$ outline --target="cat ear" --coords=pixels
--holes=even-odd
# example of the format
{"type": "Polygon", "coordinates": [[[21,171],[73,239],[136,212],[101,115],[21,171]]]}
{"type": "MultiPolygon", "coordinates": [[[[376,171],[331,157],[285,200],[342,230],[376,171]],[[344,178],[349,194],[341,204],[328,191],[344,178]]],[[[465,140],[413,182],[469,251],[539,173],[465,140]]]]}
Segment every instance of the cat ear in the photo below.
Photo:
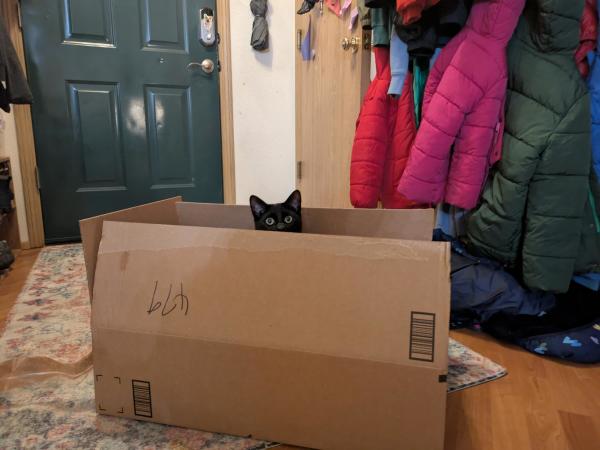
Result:
{"type": "Polygon", "coordinates": [[[301,209],[301,194],[299,190],[295,190],[288,198],[285,202],[284,204],[299,213],[301,209]]]}
{"type": "Polygon", "coordinates": [[[258,197],[254,195],[252,195],[249,200],[251,209],[254,217],[256,218],[254,219],[259,219],[266,211],[268,206],[265,202],[258,197]]]}

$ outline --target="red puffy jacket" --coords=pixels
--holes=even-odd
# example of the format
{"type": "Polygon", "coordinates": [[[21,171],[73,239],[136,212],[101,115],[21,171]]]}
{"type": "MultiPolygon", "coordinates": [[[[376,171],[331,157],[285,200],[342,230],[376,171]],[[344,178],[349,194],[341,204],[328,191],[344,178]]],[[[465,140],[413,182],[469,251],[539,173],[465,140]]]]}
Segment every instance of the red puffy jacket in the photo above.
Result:
{"type": "Polygon", "coordinates": [[[350,193],[352,205],[358,208],[376,208],[380,199],[384,208],[397,209],[423,207],[418,204],[408,200],[397,191],[397,186],[404,170],[416,132],[413,102],[412,75],[407,75],[400,100],[387,95],[391,78],[389,59],[389,49],[384,47],[374,47],[377,73],[366,94],[357,122],[355,138],[352,151],[350,182],[350,193]]]}
{"type": "Polygon", "coordinates": [[[598,20],[596,0],[586,0],[580,27],[580,43],[575,55],[578,68],[581,74],[585,78],[587,78],[589,74],[589,64],[587,58],[588,53],[595,50],[598,36],[598,20]]]}

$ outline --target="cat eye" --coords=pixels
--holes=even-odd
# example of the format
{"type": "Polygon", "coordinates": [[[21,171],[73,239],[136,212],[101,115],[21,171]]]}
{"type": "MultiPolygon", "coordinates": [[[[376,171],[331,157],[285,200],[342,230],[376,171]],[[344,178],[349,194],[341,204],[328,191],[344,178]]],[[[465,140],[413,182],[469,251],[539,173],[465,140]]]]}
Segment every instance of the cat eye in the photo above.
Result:
{"type": "Polygon", "coordinates": [[[291,224],[293,222],[293,218],[291,216],[287,216],[284,218],[284,222],[287,224],[291,224]]]}
{"type": "Polygon", "coordinates": [[[268,226],[273,226],[275,224],[275,220],[271,217],[270,217],[266,219],[265,222],[268,226]]]}

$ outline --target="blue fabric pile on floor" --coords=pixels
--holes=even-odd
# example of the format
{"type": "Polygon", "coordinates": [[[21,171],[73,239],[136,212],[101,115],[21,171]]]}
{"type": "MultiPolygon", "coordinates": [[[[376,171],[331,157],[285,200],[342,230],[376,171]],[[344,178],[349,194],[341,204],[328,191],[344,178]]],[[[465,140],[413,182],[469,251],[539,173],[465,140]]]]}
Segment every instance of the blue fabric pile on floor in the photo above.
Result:
{"type": "Polygon", "coordinates": [[[494,315],[482,324],[482,330],[499,339],[507,341],[520,346],[532,352],[542,355],[555,357],[578,363],[596,363],[600,361],[600,303],[598,293],[573,282],[567,294],[560,294],[556,296],[556,306],[541,316],[519,315],[512,315],[506,312],[500,312],[494,315]]]}
{"type": "Polygon", "coordinates": [[[536,292],[525,289],[517,279],[497,262],[469,254],[461,242],[438,229],[434,233],[434,240],[450,242],[452,250],[451,263],[452,292],[451,299],[451,328],[470,327],[480,329],[501,340],[520,346],[529,351],[540,355],[554,357],[578,363],[600,363],[600,293],[574,282],[567,293],[558,295],[542,292],[536,292]]]}

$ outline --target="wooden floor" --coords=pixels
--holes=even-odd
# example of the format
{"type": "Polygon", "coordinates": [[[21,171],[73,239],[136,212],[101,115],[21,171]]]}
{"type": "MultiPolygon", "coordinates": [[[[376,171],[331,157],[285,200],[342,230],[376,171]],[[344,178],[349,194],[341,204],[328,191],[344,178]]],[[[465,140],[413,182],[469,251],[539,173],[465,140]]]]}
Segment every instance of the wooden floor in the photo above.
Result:
{"type": "Polygon", "coordinates": [[[30,270],[39,254],[39,250],[25,250],[23,251],[18,251],[16,255],[16,260],[12,267],[11,271],[4,275],[0,275],[0,330],[3,330],[3,325],[12,306],[17,297],[20,292],[30,270]]]}
{"type": "MultiPolygon", "coordinates": [[[[453,332],[452,337],[508,368],[509,376],[497,381],[449,395],[447,409],[446,450],[600,450],[600,367],[579,366],[561,363],[539,357],[497,342],[490,338],[470,332],[453,332]]],[[[0,280],[0,327],[20,290],[37,255],[37,251],[22,252],[8,276],[0,280]]],[[[293,447],[281,446],[281,450],[289,450],[293,447]]]]}
{"type": "MultiPolygon", "coordinates": [[[[451,333],[452,337],[495,361],[508,369],[509,374],[502,379],[448,395],[445,446],[445,450],[600,450],[600,366],[582,366],[562,363],[542,358],[520,350],[514,347],[501,344],[491,338],[477,333],[461,331],[451,333]]],[[[294,447],[283,446],[281,450],[290,450],[294,447]]]]}

